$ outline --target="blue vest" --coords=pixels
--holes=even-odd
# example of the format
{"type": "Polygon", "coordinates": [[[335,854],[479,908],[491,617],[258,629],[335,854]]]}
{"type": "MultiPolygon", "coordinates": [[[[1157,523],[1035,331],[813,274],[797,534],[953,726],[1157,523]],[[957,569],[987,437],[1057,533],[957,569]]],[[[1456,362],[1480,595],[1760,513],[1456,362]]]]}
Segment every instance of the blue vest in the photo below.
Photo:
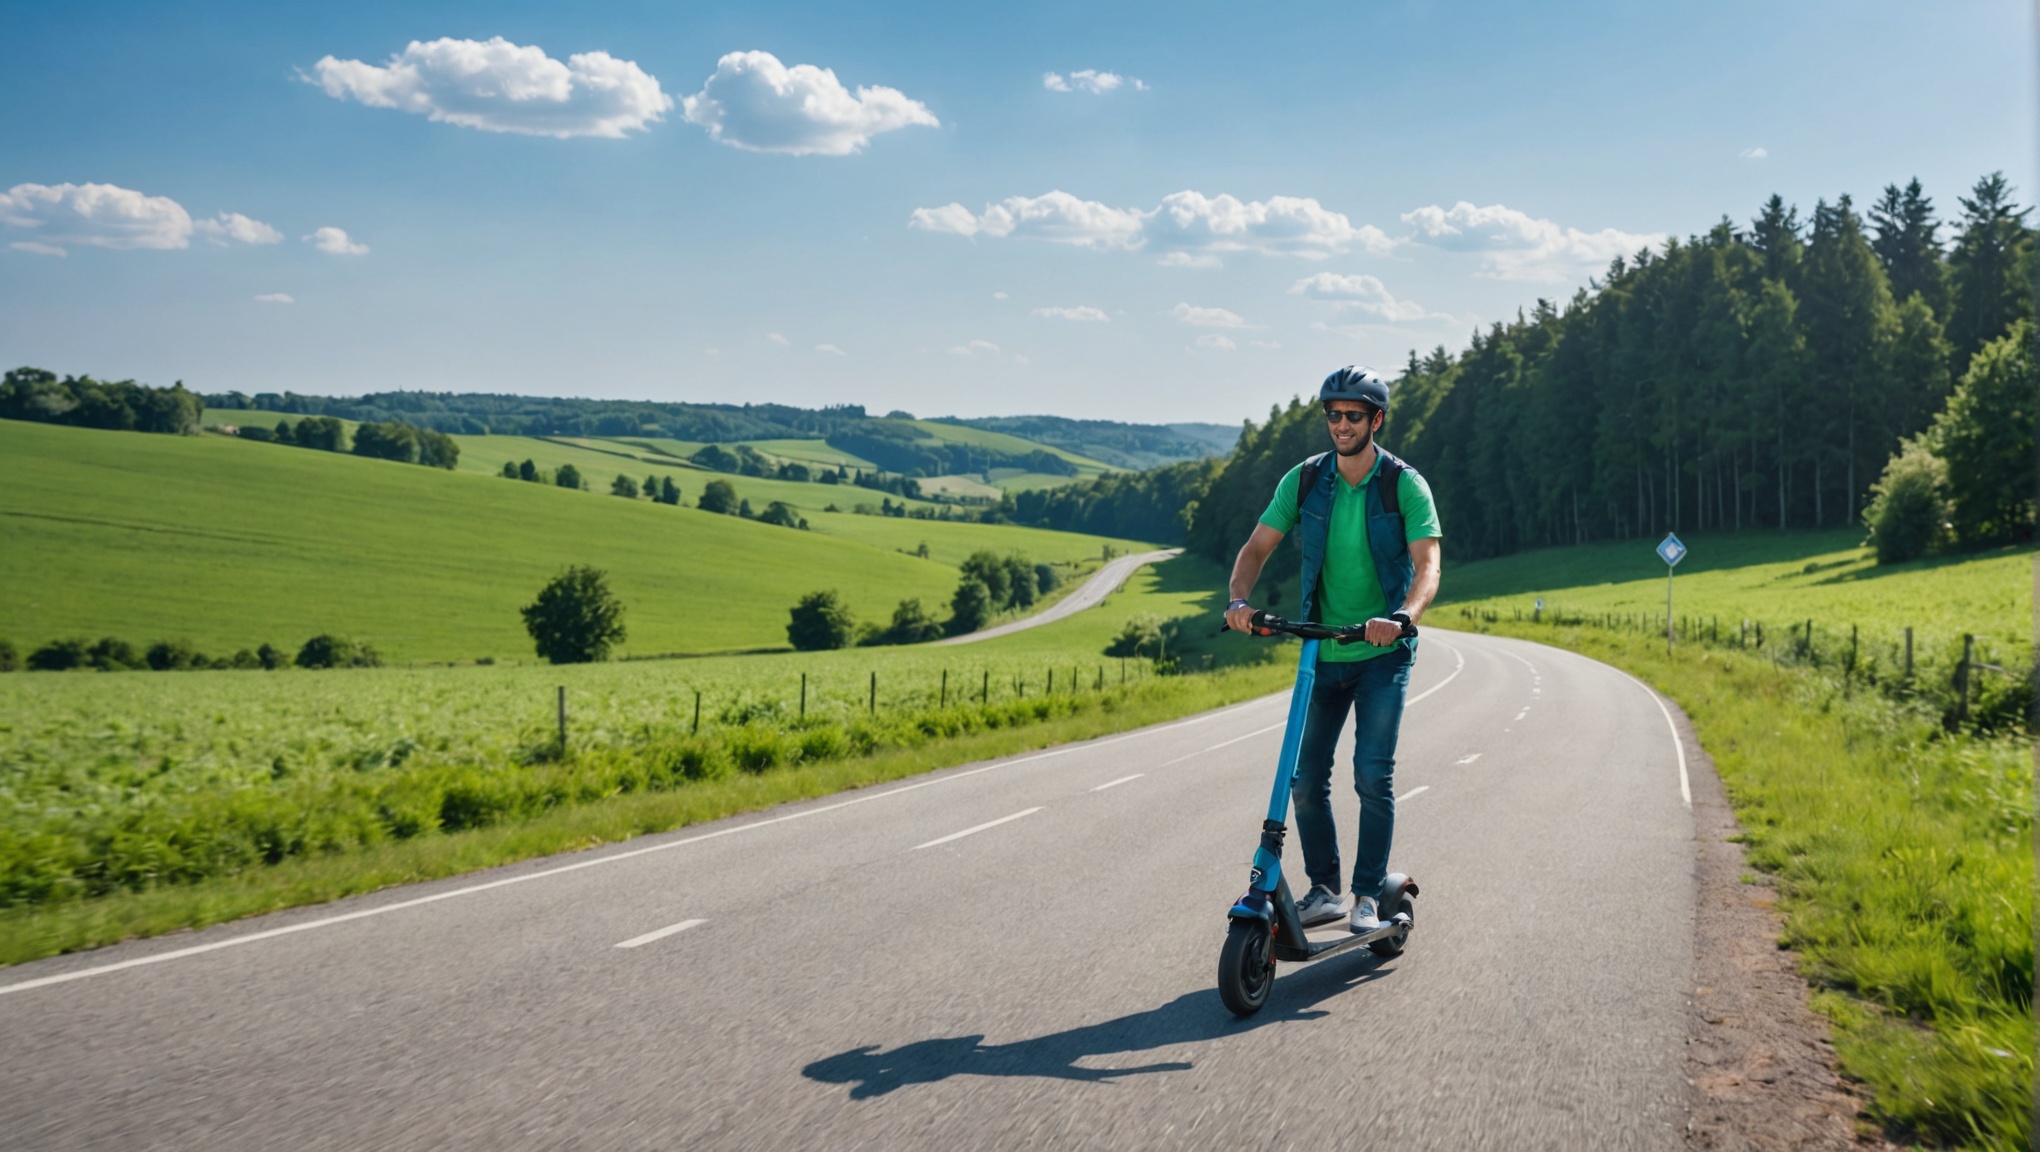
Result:
{"type": "MultiPolygon", "coordinates": [[[[1415,469],[1377,445],[1380,460],[1372,481],[1364,489],[1368,541],[1380,583],[1391,611],[1401,608],[1414,580],[1414,564],[1407,545],[1404,519],[1400,509],[1399,484],[1401,473],[1415,469]]],[[[1296,538],[1301,551],[1301,599],[1304,620],[1317,620],[1314,595],[1326,553],[1329,530],[1329,516],[1340,485],[1334,454],[1328,451],[1305,461],[1299,479],[1299,520],[1296,538]]],[[[1413,651],[1417,640],[1408,638],[1401,642],[1413,651]]]]}

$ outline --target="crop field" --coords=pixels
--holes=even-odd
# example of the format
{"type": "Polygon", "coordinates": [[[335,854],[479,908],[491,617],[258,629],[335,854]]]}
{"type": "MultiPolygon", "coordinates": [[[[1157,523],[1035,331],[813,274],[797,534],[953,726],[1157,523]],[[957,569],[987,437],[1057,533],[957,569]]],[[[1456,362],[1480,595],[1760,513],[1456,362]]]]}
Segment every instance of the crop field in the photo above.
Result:
{"type": "Polygon", "coordinates": [[[902,597],[945,605],[958,577],[952,564],[980,546],[1065,563],[1142,544],[1024,528],[815,513],[810,533],[609,496],[219,437],[152,436],[0,421],[0,452],[15,468],[0,498],[0,635],[29,647],[62,636],[119,636],[138,643],[186,637],[213,655],[270,643],[289,648],[322,631],[365,639],[396,662],[531,658],[517,611],[559,569],[578,562],[604,568],[629,611],[626,655],[750,649],[783,645],[786,611],[801,595],[821,587],[837,588],[860,619],[885,619],[902,597]],[[925,541],[936,560],[907,556],[925,541]]]}
{"type": "MultiPolygon", "coordinates": [[[[14,674],[0,677],[0,917],[37,916],[36,908],[85,904],[226,879],[267,863],[341,857],[412,837],[531,820],[550,810],[628,792],[709,787],[734,770],[807,765],[918,747],[929,739],[1003,730],[1086,734],[1152,719],[1280,687],[1284,670],[1266,662],[1271,646],[1239,641],[1218,651],[1222,677],[1157,678],[1146,660],[1111,660],[1102,651],[1124,623],[1141,616],[1216,618],[1221,573],[1207,562],[1187,559],[1143,570],[1103,606],[1063,621],[980,644],[619,662],[574,666],[388,668],[327,672],[132,674],[14,674]],[[557,704],[565,689],[567,752],[559,745],[557,704]],[[1087,716],[1066,732],[1051,723],[1087,716]]],[[[954,755],[998,750],[965,741],[954,755]]]]}

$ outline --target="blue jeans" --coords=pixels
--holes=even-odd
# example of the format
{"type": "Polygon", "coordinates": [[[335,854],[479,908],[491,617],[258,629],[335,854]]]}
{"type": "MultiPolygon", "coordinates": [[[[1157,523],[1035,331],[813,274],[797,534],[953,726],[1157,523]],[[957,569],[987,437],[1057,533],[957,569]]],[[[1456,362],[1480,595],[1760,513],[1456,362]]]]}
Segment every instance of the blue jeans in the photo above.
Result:
{"type": "Polygon", "coordinates": [[[1354,750],[1355,787],[1362,804],[1351,890],[1357,895],[1376,896],[1385,878],[1394,827],[1394,759],[1413,653],[1405,649],[1360,662],[1319,662],[1292,784],[1292,800],[1307,876],[1313,885],[1324,885],[1336,894],[1342,887],[1337,835],[1330,802],[1332,769],[1338,740],[1349,710],[1355,717],[1354,750]]]}

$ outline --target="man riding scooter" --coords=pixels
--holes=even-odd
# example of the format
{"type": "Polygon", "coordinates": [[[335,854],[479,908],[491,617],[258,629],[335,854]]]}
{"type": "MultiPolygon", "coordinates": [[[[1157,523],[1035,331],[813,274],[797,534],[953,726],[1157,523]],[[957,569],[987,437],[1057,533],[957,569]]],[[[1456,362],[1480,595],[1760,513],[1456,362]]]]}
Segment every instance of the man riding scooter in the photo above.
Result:
{"type": "Polygon", "coordinates": [[[1331,625],[1365,625],[1365,642],[1322,647],[1290,792],[1311,890],[1295,904],[1303,925],[1323,924],[1349,913],[1352,932],[1370,932],[1379,926],[1375,897],[1386,875],[1394,824],[1393,760],[1416,641],[1403,630],[1420,619],[1439,589],[1441,530],[1430,488],[1414,468],[1374,444],[1389,407],[1389,384],[1371,369],[1343,367],[1325,380],[1319,393],[1334,450],[1302,462],[1287,473],[1236,560],[1230,581],[1229,628],[1252,631],[1251,593],[1273,548],[1301,525],[1301,619],[1331,625]],[[1362,805],[1350,899],[1343,895],[1337,836],[1330,805],[1331,773],[1338,739],[1349,710],[1355,715],[1354,780],[1362,805]]]}

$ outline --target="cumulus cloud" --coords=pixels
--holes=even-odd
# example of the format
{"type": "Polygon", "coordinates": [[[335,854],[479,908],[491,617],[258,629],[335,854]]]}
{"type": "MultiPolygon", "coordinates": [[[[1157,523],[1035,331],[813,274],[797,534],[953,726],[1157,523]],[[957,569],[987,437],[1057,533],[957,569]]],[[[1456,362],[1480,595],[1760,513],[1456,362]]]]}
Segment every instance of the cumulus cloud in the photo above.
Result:
{"type": "Polygon", "coordinates": [[[1226,309],[1193,306],[1187,303],[1179,303],[1170,313],[1177,323],[1191,326],[1217,328],[1244,328],[1249,327],[1243,317],[1226,309]]]}
{"type": "Polygon", "coordinates": [[[323,252],[338,255],[365,255],[371,249],[366,245],[353,241],[345,230],[332,226],[322,226],[301,238],[323,252]]]}
{"type": "Polygon", "coordinates": [[[45,185],[24,183],[0,194],[0,225],[30,231],[34,238],[10,243],[17,250],[62,256],[67,244],[117,249],[187,249],[195,232],[220,243],[269,244],[281,240],[283,235],[271,226],[238,213],[221,212],[214,218],[195,222],[183,206],[170,197],[152,196],[110,184],[73,184],[45,185]]]}
{"type": "Polygon", "coordinates": [[[1207,254],[1193,254],[1180,251],[1164,253],[1156,262],[1159,266],[1168,267],[1203,268],[1222,268],[1223,262],[1218,256],[1207,254]]]}
{"type": "Polygon", "coordinates": [[[1413,301],[1397,299],[1378,278],[1371,275],[1346,275],[1324,272],[1295,281],[1288,293],[1330,302],[1343,309],[1392,323],[1451,322],[1454,318],[1447,314],[1428,310],[1413,301]]]}
{"type": "Polygon", "coordinates": [[[1243,201],[1230,195],[1210,196],[1188,190],[1167,195],[1156,209],[1117,208],[1057,190],[1038,197],[1010,197],[975,213],[958,203],[914,210],[908,226],[928,231],[966,236],[1021,237],[1088,248],[1136,250],[1150,245],[1165,252],[1163,263],[1198,266],[1216,263],[1216,252],[1247,251],[1318,259],[1357,248],[1376,255],[1391,251],[1397,243],[1372,225],[1356,226],[1344,214],[1328,210],[1313,198],[1273,197],[1266,201],[1243,201]]]}
{"type": "Polygon", "coordinates": [[[283,234],[272,226],[238,213],[220,212],[214,219],[194,221],[194,231],[205,235],[216,244],[225,245],[232,242],[262,245],[282,242],[283,234]]]}
{"type": "Polygon", "coordinates": [[[432,120],[486,131],[558,138],[591,137],[618,138],[662,119],[675,103],[654,78],[633,63],[600,51],[575,54],[562,64],[535,46],[519,46],[499,36],[486,41],[447,38],[412,43],[382,66],[327,56],[318,61],[309,79],[333,98],[424,115],[432,120]]]}
{"type": "Polygon", "coordinates": [[[948,348],[948,354],[965,357],[970,357],[983,355],[998,356],[1001,350],[999,345],[988,340],[974,339],[964,344],[948,348]]]}
{"type": "Polygon", "coordinates": [[[1194,340],[1193,347],[1204,350],[1231,352],[1237,349],[1237,344],[1229,338],[1219,334],[1205,334],[1199,336],[1194,340]]]}
{"type": "Polygon", "coordinates": [[[706,129],[714,140],[743,150],[798,155],[846,156],[860,151],[875,135],[911,126],[938,127],[940,122],[925,105],[890,87],[860,86],[853,95],[831,70],[802,63],[789,68],[769,52],[751,51],[725,54],[700,92],[682,99],[682,118],[706,129]]]}
{"type": "Polygon", "coordinates": [[[1560,282],[1596,272],[1617,257],[1661,244],[1666,238],[1663,233],[1637,234],[1610,228],[1591,233],[1560,225],[1499,204],[1479,207],[1462,200],[1449,209],[1433,205],[1402,214],[1403,221],[1414,228],[1420,242],[1450,250],[1483,253],[1485,258],[1481,275],[1504,280],[1560,282]]]}
{"type": "Polygon", "coordinates": [[[790,340],[782,334],[777,332],[768,332],[765,337],[770,341],[783,347],[790,346],[790,340]]]}
{"type": "Polygon", "coordinates": [[[1110,318],[1108,314],[1097,308],[1089,306],[1057,306],[1032,309],[1032,315],[1037,317],[1088,322],[1109,322],[1110,318]]]}
{"type": "Polygon", "coordinates": [[[1767,158],[1768,154],[1766,149],[1760,146],[1747,149],[1739,153],[1739,158],[1747,160],[1759,160],[1767,158]]]}
{"type": "Polygon", "coordinates": [[[1006,291],[995,291],[992,295],[995,300],[1005,301],[1010,297],[1006,291]]]}
{"type": "Polygon", "coordinates": [[[252,298],[257,302],[280,304],[295,304],[294,297],[286,293],[259,293],[252,298]]]}
{"type": "Polygon", "coordinates": [[[1047,90],[1060,93],[1085,92],[1096,94],[1104,94],[1130,84],[1136,91],[1145,91],[1149,87],[1144,82],[1107,71],[1085,69],[1072,72],[1066,76],[1055,72],[1044,73],[1043,85],[1047,90]]]}
{"type": "Polygon", "coordinates": [[[819,353],[839,357],[843,357],[849,355],[842,348],[830,343],[817,344],[815,350],[819,353]]]}

